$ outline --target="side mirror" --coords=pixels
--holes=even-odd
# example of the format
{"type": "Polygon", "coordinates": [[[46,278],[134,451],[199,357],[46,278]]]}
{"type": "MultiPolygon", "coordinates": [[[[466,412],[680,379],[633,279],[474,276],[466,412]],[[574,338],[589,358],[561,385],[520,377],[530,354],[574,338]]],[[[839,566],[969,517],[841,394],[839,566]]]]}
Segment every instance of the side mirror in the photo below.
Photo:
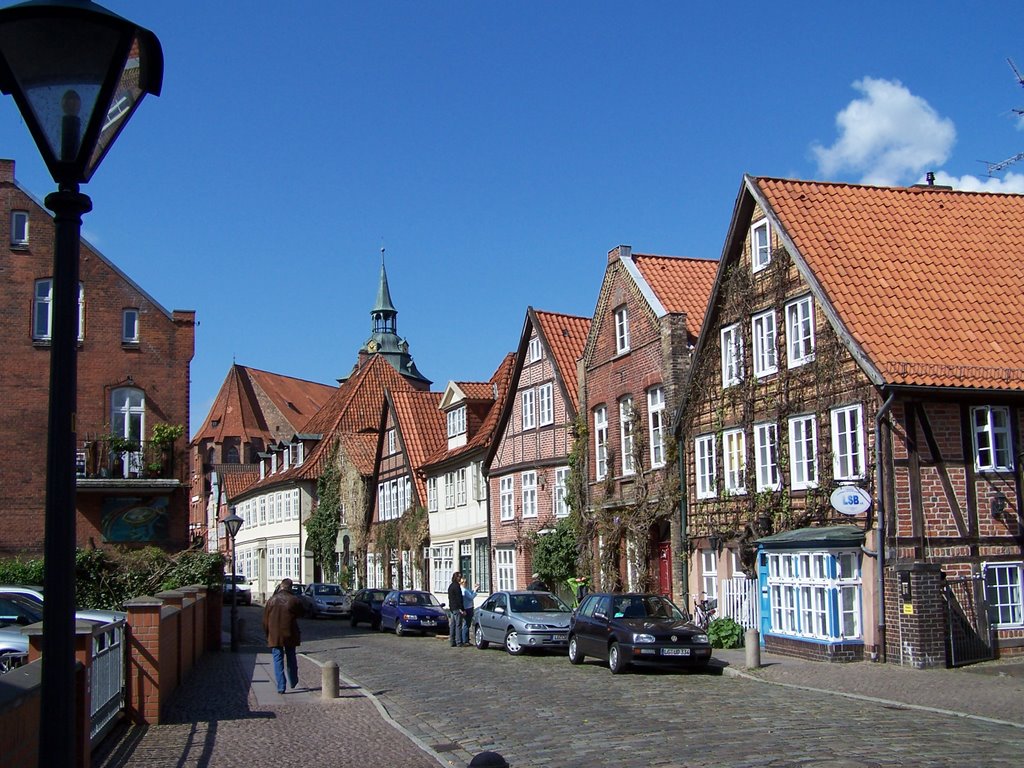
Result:
{"type": "Polygon", "coordinates": [[[494,612],[496,613],[503,614],[505,613],[505,609],[499,606],[494,608],[494,612]]]}

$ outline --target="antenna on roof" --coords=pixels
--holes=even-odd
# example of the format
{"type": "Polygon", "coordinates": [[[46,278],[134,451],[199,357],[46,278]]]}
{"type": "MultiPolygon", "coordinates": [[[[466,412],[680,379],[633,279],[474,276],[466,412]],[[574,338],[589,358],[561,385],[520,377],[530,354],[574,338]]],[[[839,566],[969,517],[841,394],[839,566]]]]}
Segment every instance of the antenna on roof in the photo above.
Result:
{"type": "MultiPolygon", "coordinates": [[[[1017,162],[1024,159],[1024,152],[1020,152],[1011,157],[1000,162],[994,163],[986,162],[988,176],[992,176],[996,173],[1017,162]]],[[[1016,79],[1021,86],[1024,87],[1024,77],[1015,65],[1012,59],[1007,58],[1007,62],[1013,72],[1016,79]]],[[[1019,116],[1024,116],[1024,108],[1014,108],[1011,110],[1019,116]]]]}

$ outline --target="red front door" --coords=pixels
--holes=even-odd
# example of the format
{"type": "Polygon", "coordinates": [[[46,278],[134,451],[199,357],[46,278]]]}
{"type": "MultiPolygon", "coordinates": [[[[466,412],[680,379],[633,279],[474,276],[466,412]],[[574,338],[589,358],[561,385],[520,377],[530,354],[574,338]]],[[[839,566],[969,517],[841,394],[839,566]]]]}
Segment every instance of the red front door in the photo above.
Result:
{"type": "Polygon", "coordinates": [[[658,542],[658,589],[660,593],[671,598],[672,594],[671,577],[671,546],[670,542],[658,542]]]}

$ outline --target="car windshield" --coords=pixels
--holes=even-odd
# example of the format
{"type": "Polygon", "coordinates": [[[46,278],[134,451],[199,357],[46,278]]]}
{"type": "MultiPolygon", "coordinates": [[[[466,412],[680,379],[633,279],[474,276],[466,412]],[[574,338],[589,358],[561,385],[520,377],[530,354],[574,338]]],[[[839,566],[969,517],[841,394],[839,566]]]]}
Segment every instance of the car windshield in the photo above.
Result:
{"type": "Polygon", "coordinates": [[[551,593],[532,593],[523,595],[511,595],[511,610],[516,613],[538,612],[568,612],[572,610],[559,598],[551,593]]]}
{"type": "Polygon", "coordinates": [[[407,592],[398,594],[398,603],[401,605],[411,605],[440,607],[440,603],[433,594],[420,592],[407,592]]]}
{"type": "Polygon", "coordinates": [[[670,601],[658,595],[632,595],[614,598],[613,613],[614,618],[656,618],[681,620],[685,618],[681,611],[670,601]]]}
{"type": "Polygon", "coordinates": [[[42,621],[41,607],[36,603],[22,599],[18,595],[7,594],[0,596],[0,625],[5,626],[12,623],[16,623],[17,619],[21,617],[33,623],[42,621]]]}
{"type": "Polygon", "coordinates": [[[385,591],[374,591],[367,594],[367,600],[377,602],[382,602],[385,598],[388,593],[385,591]]]}
{"type": "Polygon", "coordinates": [[[319,584],[314,587],[315,594],[320,595],[331,595],[335,596],[343,594],[339,585],[333,584],[319,584]]]}
{"type": "Polygon", "coordinates": [[[244,575],[237,575],[233,577],[229,575],[230,576],[225,576],[225,582],[229,584],[233,582],[240,585],[244,585],[248,583],[244,575]]]}

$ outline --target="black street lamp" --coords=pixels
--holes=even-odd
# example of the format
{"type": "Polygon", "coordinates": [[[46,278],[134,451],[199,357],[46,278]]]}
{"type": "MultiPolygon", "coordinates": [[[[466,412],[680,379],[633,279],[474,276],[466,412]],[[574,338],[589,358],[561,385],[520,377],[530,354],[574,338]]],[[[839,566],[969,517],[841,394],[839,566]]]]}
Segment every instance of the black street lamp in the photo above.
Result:
{"type": "Polygon", "coordinates": [[[238,587],[236,575],[236,554],[235,537],[245,521],[237,515],[234,507],[231,507],[229,515],[222,520],[231,543],[231,575],[232,593],[230,619],[230,649],[232,653],[238,651],[238,644],[236,632],[237,622],[237,595],[238,587]]]}
{"type": "Polygon", "coordinates": [[[61,768],[75,763],[75,662],[74,653],[76,480],[77,310],[81,216],[93,208],[89,197],[79,192],[79,184],[87,182],[146,93],[160,94],[164,59],[158,39],[150,32],[87,0],[33,0],[0,10],[0,91],[13,97],[59,190],[45,197],[45,204],[54,214],[53,326],[51,335],[44,550],[44,622],[39,764],[61,768]]]}

